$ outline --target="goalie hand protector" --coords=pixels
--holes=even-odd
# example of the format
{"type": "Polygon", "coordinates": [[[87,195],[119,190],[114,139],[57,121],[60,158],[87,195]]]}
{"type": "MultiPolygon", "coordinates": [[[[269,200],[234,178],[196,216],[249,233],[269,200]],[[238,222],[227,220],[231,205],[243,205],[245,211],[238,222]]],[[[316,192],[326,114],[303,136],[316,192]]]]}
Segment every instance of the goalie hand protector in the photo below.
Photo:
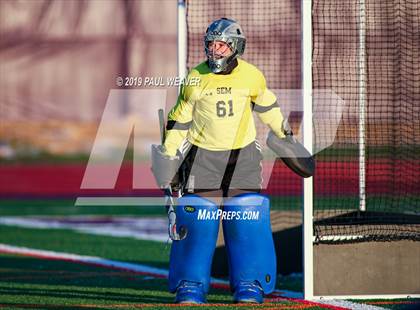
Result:
{"type": "Polygon", "coordinates": [[[271,130],[266,141],[268,147],[275,152],[277,156],[281,158],[284,163],[294,172],[300,176],[305,178],[313,176],[315,169],[315,161],[312,155],[307,151],[305,147],[294,138],[292,134],[286,132],[286,137],[281,139],[276,136],[271,130]]]}
{"type": "Polygon", "coordinates": [[[181,162],[180,153],[176,156],[169,156],[165,154],[162,146],[153,144],[151,148],[152,168],[151,168],[159,188],[164,189],[174,185],[174,178],[176,175],[181,162]]]}

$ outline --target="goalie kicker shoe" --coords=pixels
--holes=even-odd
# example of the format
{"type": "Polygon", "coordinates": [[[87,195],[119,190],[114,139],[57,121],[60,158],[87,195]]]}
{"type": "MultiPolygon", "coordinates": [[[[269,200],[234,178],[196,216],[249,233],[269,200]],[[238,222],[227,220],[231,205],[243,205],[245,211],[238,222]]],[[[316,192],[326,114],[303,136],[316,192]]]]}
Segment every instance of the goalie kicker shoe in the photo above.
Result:
{"type": "Polygon", "coordinates": [[[234,293],[233,298],[235,303],[263,303],[263,291],[259,284],[256,282],[240,282],[237,286],[234,293]]]}
{"type": "Polygon", "coordinates": [[[175,302],[178,303],[188,303],[201,304],[206,302],[206,300],[203,288],[201,283],[192,282],[186,281],[182,281],[182,282],[178,288],[177,287],[175,302]]]}

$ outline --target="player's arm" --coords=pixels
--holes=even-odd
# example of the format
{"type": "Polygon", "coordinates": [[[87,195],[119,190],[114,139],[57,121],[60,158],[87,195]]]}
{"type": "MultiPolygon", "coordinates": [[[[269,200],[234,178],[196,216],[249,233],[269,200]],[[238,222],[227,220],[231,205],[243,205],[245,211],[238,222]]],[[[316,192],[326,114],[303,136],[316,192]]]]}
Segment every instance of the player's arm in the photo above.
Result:
{"type": "Polygon", "coordinates": [[[280,138],[284,138],[285,134],[283,128],[283,124],[284,118],[279,106],[277,102],[277,98],[273,92],[267,89],[265,79],[263,75],[261,74],[257,83],[258,87],[254,91],[251,97],[253,110],[255,111],[262,122],[270,127],[273,132],[280,138]]]}
{"type": "Polygon", "coordinates": [[[172,108],[168,115],[168,119],[166,129],[166,137],[164,143],[164,149],[166,154],[170,156],[175,156],[179,147],[180,147],[187,135],[187,133],[192,122],[193,102],[191,98],[192,87],[183,85],[179,94],[176,105],[172,108]]]}

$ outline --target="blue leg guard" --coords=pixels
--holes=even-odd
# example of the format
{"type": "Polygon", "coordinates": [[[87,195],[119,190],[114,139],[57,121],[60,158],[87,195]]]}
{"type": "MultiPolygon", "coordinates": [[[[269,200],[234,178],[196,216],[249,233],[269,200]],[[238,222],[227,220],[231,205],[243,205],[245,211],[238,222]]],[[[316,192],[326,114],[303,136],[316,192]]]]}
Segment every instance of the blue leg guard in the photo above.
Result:
{"type": "MultiPolygon", "coordinates": [[[[219,224],[219,220],[216,214],[219,207],[209,200],[196,195],[189,195],[178,199],[178,205],[176,206],[177,226],[178,228],[182,226],[186,227],[188,231],[186,238],[179,241],[173,241],[170,255],[169,278],[169,289],[172,293],[176,291],[178,287],[182,290],[186,286],[185,293],[196,291],[196,287],[192,290],[191,285],[196,286],[200,286],[203,293],[208,293],[209,287],[211,264],[217,239],[219,224]],[[205,215],[201,219],[198,217],[205,215]],[[207,214],[209,215],[206,219],[207,214]]],[[[177,301],[182,302],[179,298],[186,300],[195,299],[192,297],[191,299],[180,297],[185,292],[177,291],[177,301]]]]}
{"type": "Polygon", "coordinates": [[[243,301],[241,300],[236,300],[236,293],[239,291],[251,292],[250,299],[254,299],[257,302],[262,302],[262,291],[260,299],[257,295],[252,296],[252,290],[248,287],[257,282],[265,294],[269,294],[274,290],[276,281],[276,257],[270,222],[269,203],[269,198],[256,193],[247,193],[232,198],[226,201],[224,205],[224,211],[240,212],[240,219],[237,215],[231,219],[227,218],[223,219],[223,228],[229,263],[231,289],[235,292],[235,301],[243,301]],[[258,214],[258,218],[249,219],[249,216],[258,214]]]}

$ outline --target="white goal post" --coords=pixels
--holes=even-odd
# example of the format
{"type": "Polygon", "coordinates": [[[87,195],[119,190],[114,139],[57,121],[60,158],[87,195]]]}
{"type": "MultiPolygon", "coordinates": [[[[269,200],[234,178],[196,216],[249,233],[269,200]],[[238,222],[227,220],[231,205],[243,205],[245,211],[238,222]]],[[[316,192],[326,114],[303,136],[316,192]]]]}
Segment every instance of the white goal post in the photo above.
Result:
{"type": "Polygon", "coordinates": [[[184,79],[187,75],[187,26],[186,11],[185,0],[178,0],[177,9],[177,72],[179,79],[184,79]]]}
{"type": "MultiPolygon", "coordinates": [[[[313,135],[312,106],[312,16],[312,0],[301,0],[301,50],[302,90],[303,112],[303,143],[306,149],[312,154],[313,152],[313,143],[312,139],[313,135]]],[[[303,201],[304,205],[303,210],[303,250],[304,294],[305,299],[313,299],[313,286],[314,282],[313,275],[313,177],[303,179],[303,183],[304,194],[303,201]]]]}

